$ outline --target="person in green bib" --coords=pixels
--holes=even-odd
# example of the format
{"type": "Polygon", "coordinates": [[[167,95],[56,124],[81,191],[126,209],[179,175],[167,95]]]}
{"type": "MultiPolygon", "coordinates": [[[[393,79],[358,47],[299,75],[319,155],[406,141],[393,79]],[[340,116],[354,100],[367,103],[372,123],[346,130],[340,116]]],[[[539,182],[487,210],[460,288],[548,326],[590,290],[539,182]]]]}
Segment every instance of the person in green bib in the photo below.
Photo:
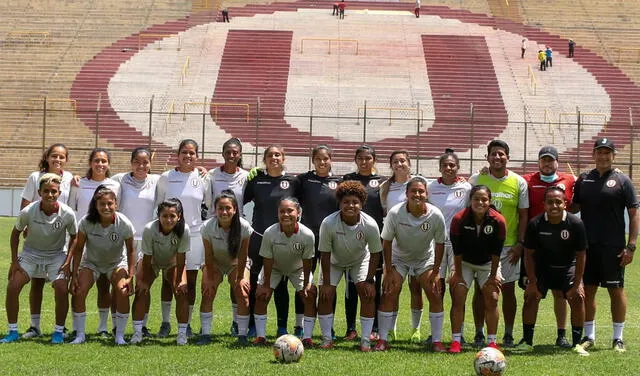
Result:
{"type": "MultiPolygon", "coordinates": [[[[528,220],[528,210],[529,204],[527,183],[521,176],[507,169],[507,164],[509,160],[509,145],[503,140],[493,140],[488,144],[487,149],[488,174],[474,174],[469,181],[472,185],[487,185],[492,191],[492,205],[505,217],[507,228],[506,237],[501,255],[500,265],[503,278],[502,289],[503,300],[502,307],[505,329],[503,340],[503,347],[510,347],[514,346],[513,329],[517,307],[515,292],[515,282],[520,278],[520,260],[523,253],[524,237],[528,220]]],[[[476,323],[476,335],[475,342],[483,342],[484,338],[483,331],[484,318],[481,313],[485,311],[476,305],[482,304],[482,298],[474,298],[474,316],[476,323]]],[[[480,290],[475,288],[476,294],[480,290]]]]}

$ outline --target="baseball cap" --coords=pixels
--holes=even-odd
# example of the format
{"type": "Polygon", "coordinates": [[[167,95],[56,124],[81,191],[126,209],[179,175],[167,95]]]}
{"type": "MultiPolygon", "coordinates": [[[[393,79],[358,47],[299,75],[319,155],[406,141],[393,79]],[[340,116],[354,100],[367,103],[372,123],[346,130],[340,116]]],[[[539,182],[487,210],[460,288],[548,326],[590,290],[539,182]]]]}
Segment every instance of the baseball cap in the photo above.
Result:
{"type": "Polygon", "coordinates": [[[540,149],[538,158],[540,159],[547,156],[553,158],[554,160],[558,160],[558,152],[556,148],[552,146],[545,146],[540,149]]]}
{"type": "Polygon", "coordinates": [[[616,150],[614,145],[613,140],[612,140],[608,138],[598,138],[594,144],[594,150],[596,150],[602,148],[608,148],[614,151],[616,150]]]}

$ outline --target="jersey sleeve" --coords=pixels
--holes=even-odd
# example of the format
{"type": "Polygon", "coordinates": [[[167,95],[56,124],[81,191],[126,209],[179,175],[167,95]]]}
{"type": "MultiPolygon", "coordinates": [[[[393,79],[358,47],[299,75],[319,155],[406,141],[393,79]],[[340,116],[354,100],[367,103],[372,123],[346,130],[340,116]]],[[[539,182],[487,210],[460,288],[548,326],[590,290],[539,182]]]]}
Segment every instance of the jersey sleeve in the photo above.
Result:
{"type": "Polygon", "coordinates": [[[78,231],[78,226],[77,221],[75,215],[72,211],[69,211],[65,217],[66,221],[66,230],[69,235],[72,236],[76,235],[78,231]]]}
{"type": "Polygon", "coordinates": [[[77,211],[78,201],[79,187],[76,186],[72,184],[71,187],[68,199],[68,206],[72,208],[75,211],[77,211]]]}
{"type": "Polygon", "coordinates": [[[88,232],[88,227],[90,223],[86,220],[86,216],[79,220],[78,228],[78,232],[81,232],[85,234],[85,236],[88,232]]]}
{"type": "Polygon", "coordinates": [[[201,178],[203,181],[204,192],[204,196],[203,201],[208,210],[209,213],[212,213],[213,203],[213,188],[212,184],[211,177],[208,173],[205,177],[201,178]]]}
{"type": "Polygon", "coordinates": [[[637,198],[635,189],[630,179],[623,175],[623,182],[622,187],[624,198],[626,208],[630,209],[633,208],[638,208],[639,204],[637,198]]]}
{"type": "Polygon", "coordinates": [[[519,196],[518,203],[518,208],[521,209],[528,209],[529,207],[529,201],[528,186],[527,182],[523,177],[519,176],[518,177],[519,196]]]}
{"type": "Polygon", "coordinates": [[[243,190],[243,205],[253,201],[254,197],[255,178],[250,181],[246,180],[245,186],[243,190]]]}
{"type": "Polygon", "coordinates": [[[440,244],[441,244],[445,243],[446,237],[446,226],[444,217],[442,213],[440,212],[439,211],[436,217],[436,226],[434,236],[435,243],[440,244]]]}
{"type": "MultiPolygon", "coordinates": [[[[149,225],[144,228],[142,236],[141,251],[143,255],[147,255],[152,256],[153,254],[153,231],[150,227],[149,225]]],[[[156,222],[151,222],[151,226],[155,225],[156,222]]]]}
{"type": "Polygon", "coordinates": [[[506,237],[507,229],[506,221],[501,215],[496,222],[497,222],[498,231],[494,232],[493,246],[491,247],[490,252],[493,255],[500,256],[503,248],[506,237]]]}
{"type": "Polygon", "coordinates": [[[574,241],[575,245],[575,251],[581,251],[586,250],[588,243],[586,231],[584,224],[580,219],[576,217],[576,220],[574,226],[574,231],[575,237],[574,241]]]}
{"type": "Polygon", "coordinates": [[[246,221],[241,221],[241,237],[242,239],[246,239],[250,237],[254,231],[251,225],[246,221]]]}
{"type": "Polygon", "coordinates": [[[166,174],[162,174],[159,179],[156,188],[156,194],[155,205],[156,207],[166,199],[167,192],[168,186],[167,188],[168,182],[168,177],[166,174]]]}
{"type": "Polygon", "coordinates": [[[395,210],[391,210],[387,215],[384,220],[384,224],[383,229],[381,235],[382,240],[392,241],[395,237],[395,232],[398,212],[395,210]]]}
{"type": "Polygon", "coordinates": [[[36,201],[38,196],[37,190],[38,180],[37,182],[38,173],[34,173],[30,174],[26,182],[21,195],[21,198],[27,201],[31,202],[36,201]]]}
{"type": "Polygon", "coordinates": [[[329,222],[330,221],[326,220],[332,217],[327,217],[322,222],[319,231],[319,241],[318,250],[321,252],[332,252],[332,234],[330,230],[329,222]]]}
{"type": "Polygon", "coordinates": [[[315,237],[312,231],[310,230],[309,229],[308,234],[310,235],[305,237],[304,251],[302,257],[304,259],[310,259],[314,258],[315,254],[315,237]]]}
{"type": "Polygon", "coordinates": [[[123,229],[121,234],[125,240],[126,239],[132,238],[135,232],[135,229],[133,225],[128,218],[126,218],[123,214],[121,218],[123,222],[123,229]]]}
{"type": "Polygon", "coordinates": [[[29,212],[30,206],[27,206],[21,210],[16,220],[15,228],[19,231],[23,231],[28,225],[29,221],[29,212]]]}
{"type": "Polygon", "coordinates": [[[112,180],[119,184],[122,184],[122,181],[125,175],[125,173],[119,173],[110,177],[112,180]]]}
{"type": "Polygon", "coordinates": [[[366,239],[368,247],[370,253],[377,253],[382,252],[382,244],[380,238],[380,233],[377,224],[372,220],[372,225],[367,227],[366,235],[366,239]]]}
{"type": "Polygon", "coordinates": [[[469,178],[468,182],[473,186],[477,185],[478,177],[479,177],[479,173],[475,173],[469,178]]]}
{"type": "Polygon", "coordinates": [[[268,230],[264,232],[259,253],[260,256],[264,258],[272,259],[274,257],[273,256],[272,244],[273,240],[271,233],[273,232],[268,230]]]}
{"type": "Polygon", "coordinates": [[[586,173],[582,173],[578,178],[575,183],[574,185],[573,192],[572,203],[579,204],[580,204],[580,191],[582,183],[582,182],[586,176],[586,173]]]}

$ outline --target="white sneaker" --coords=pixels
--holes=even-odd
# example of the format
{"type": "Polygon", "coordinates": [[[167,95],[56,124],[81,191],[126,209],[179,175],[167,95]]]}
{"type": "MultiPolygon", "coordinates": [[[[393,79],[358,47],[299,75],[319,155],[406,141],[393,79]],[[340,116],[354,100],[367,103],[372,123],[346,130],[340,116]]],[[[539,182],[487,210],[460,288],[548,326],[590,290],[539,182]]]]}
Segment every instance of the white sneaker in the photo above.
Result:
{"type": "Polygon", "coordinates": [[[71,342],[69,343],[72,344],[81,344],[85,343],[85,335],[83,334],[78,334],[75,339],[71,342]]]}
{"type": "Polygon", "coordinates": [[[573,350],[574,352],[581,356],[589,356],[590,354],[579,344],[573,348],[573,350]]]}
{"type": "Polygon", "coordinates": [[[41,332],[38,328],[31,326],[22,336],[23,339],[27,339],[39,337],[41,336],[41,332]]]}
{"type": "Polygon", "coordinates": [[[124,338],[120,336],[116,336],[114,341],[116,345],[126,345],[128,344],[124,338]]]}
{"type": "Polygon", "coordinates": [[[181,346],[187,344],[188,338],[186,334],[187,333],[178,333],[176,340],[177,345],[181,346]]]}
{"type": "Polygon", "coordinates": [[[140,344],[144,339],[142,332],[135,332],[132,336],[130,340],[130,344],[140,344]]]}

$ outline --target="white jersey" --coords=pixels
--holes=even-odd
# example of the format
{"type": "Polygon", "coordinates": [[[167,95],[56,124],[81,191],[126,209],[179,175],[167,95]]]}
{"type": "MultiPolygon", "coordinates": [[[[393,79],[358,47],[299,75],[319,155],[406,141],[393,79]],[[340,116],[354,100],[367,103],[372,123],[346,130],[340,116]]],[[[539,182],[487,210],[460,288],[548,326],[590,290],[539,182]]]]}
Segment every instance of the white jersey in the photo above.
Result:
{"type": "Polygon", "coordinates": [[[337,267],[346,268],[351,267],[360,263],[368,253],[377,253],[382,251],[379,228],[375,220],[370,216],[364,212],[360,212],[360,220],[353,226],[349,226],[343,222],[340,215],[340,210],[324,218],[320,227],[318,248],[320,252],[331,252],[331,263],[337,267]]]}
{"type": "Polygon", "coordinates": [[[444,216],[446,225],[446,245],[450,245],[449,232],[452,220],[455,214],[467,207],[469,202],[469,194],[472,188],[471,184],[463,179],[456,180],[452,185],[445,185],[440,178],[432,181],[428,185],[428,202],[436,206],[441,211],[444,216]]]}
{"type": "MultiPolygon", "coordinates": [[[[238,209],[241,217],[243,214],[243,189],[248,175],[248,171],[239,168],[234,174],[230,174],[223,171],[222,166],[209,171],[210,180],[211,180],[212,191],[211,195],[213,199],[225,189],[229,189],[233,191],[236,197],[238,204],[238,209]]],[[[215,215],[215,208],[211,207],[210,210],[210,216],[215,215]]]]}
{"type": "Polygon", "coordinates": [[[112,179],[108,178],[101,181],[96,181],[84,177],[80,179],[78,187],[72,186],[69,197],[68,204],[71,208],[75,210],[77,220],[79,220],[87,214],[90,202],[98,186],[103,185],[114,191],[118,199],[120,196],[120,184],[112,179]]]}
{"type": "Polygon", "coordinates": [[[48,217],[41,209],[41,201],[34,201],[20,211],[16,221],[15,228],[19,231],[24,231],[28,226],[28,231],[23,245],[24,251],[32,252],[36,252],[41,256],[50,256],[62,251],[65,246],[66,234],[73,235],[77,234],[77,226],[75,216],[73,211],[70,207],[63,203],[59,203],[58,211],[48,217]]]}
{"type": "Polygon", "coordinates": [[[200,235],[200,227],[202,226],[201,205],[203,202],[210,209],[212,200],[211,191],[211,184],[208,177],[201,178],[197,170],[187,173],[173,169],[165,172],[161,175],[157,185],[156,198],[156,204],[160,203],[166,199],[171,198],[176,198],[180,199],[182,203],[185,222],[189,227],[190,233],[192,237],[200,235]]]}
{"type": "MultiPolygon", "coordinates": [[[[219,225],[216,217],[213,217],[205,222],[201,229],[201,235],[203,240],[207,240],[211,246],[215,262],[224,270],[228,269],[233,263],[233,259],[230,254],[228,247],[228,232],[226,231],[219,225]]],[[[254,230],[249,222],[240,216],[241,238],[242,240],[249,239],[254,230]]]]}
{"type": "Polygon", "coordinates": [[[155,174],[148,174],[145,180],[141,181],[133,177],[131,173],[120,173],[111,178],[120,184],[121,188],[118,210],[124,214],[132,223],[136,231],[134,237],[135,240],[141,240],[143,231],[146,224],[153,220],[156,206],[156,187],[160,176],[155,174]]]}
{"type": "Polygon", "coordinates": [[[389,186],[386,202],[385,209],[388,210],[398,204],[406,201],[406,186],[407,182],[403,183],[391,182],[389,186]]]}
{"type": "MultiPolygon", "coordinates": [[[[46,173],[44,172],[37,171],[30,174],[26,182],[21,195],[22,199],[31,202],[41,200],[38,191],[40,177],[46,173]]],[[[60,188],[60,195],[57,201],[68,204],[68,201],[71,188],[71,182],[73,179],[73,175],[67,171],[63,171],[60,188]]]]}
{"type": "Polygon", "coordinates": [[[427,203],[427,213],[419,217],[414,217],[407,209],[407,204],[401,203],[390,209],[385,219],[383,230],[381,235],[382,239],[389,241],[396,240],[392,253],[393,258],[397,258],[403,261],[415,261],[435,258],[435,244],[443,244],[445,240],[445,236],[446,230],[444,217],[441,211],[433,205],[427,203]]]}
{"type": "Polygon", "coordinates": [[[276,223],[267,228],[264,233],[259,254],[263,257],[273,260],[273,268],[285,275],[295,272],[303,267],[303,260],[308,259],[312,259],[315,255],[315,237],[311,229],[300,223],[297,224],[298,230],[288,237],[280,228],[280,224],[276,223]]]}
{"type": "Polygon", "coordinates": [[[126,259],[126,255],[125,240],[132,238],[135,230],[132,224],[122,213],[116,212],[116,218],[114,223],[104,228],[99,222],[93,223],[87,220],[86,216],[81,219],[78,227],[80,232],[84,233],[86,237],[85,251],[82,256],[83,259],[98,267],[104,267],[119,263],[126,259]]]}
{"type": "Polygon", "coordinates": [[[158,220],[147,223],[142,232],[142,241],[141,250],[142,254],[152,256],[154,264],[160,269],[164,269],[173,265],[176,253],[186,253],[190,247],[190,241],[189,230],[186,225],[182,237],[178,237],[173,231],[167,235],[163,234],[160,230],[160,224],[158,220]]]}

